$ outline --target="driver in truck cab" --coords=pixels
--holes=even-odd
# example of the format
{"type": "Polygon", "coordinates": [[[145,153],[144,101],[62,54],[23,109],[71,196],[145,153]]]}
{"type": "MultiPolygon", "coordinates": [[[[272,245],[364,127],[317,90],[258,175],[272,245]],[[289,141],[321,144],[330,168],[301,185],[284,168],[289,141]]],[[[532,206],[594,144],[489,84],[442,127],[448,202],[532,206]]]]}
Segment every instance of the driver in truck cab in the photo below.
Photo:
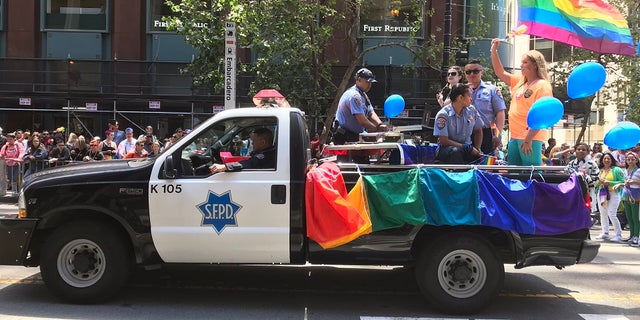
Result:
{"type": "Polygon", "coordinates": [[[273,135],[272,131],[266,128],[258,128],[253,131],[250,136],[253,143],[253,150],[250,155],[250,158],[246,160],[224,164],[214,164],[209,167],[210,171],[213,173],[228,171],[238,171],[244,169],[262,169],[275,168],[275,162],[276,158],[275,153],[275,148],[273,145],[273,135]]]}

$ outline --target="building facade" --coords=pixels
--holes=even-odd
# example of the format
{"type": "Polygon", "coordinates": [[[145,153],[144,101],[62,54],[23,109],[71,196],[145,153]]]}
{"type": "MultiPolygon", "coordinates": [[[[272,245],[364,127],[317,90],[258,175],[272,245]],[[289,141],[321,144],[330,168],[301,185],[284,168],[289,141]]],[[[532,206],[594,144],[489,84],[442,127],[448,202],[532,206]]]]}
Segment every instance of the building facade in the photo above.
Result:
{"type": "MultiPolygon", "coordinates": [[[[7,131],[22,129],[42,131],[64,126],[70,131],[91,135],[101,135],[109,119],[117,118],[122,127],[133,127],[138,131],[151,124],[162,137],[177,128],[192,128],[225,105],[222,94],[192,87],[192,77],[179,71],[192,61],[195,52],[180,35],[168,31],[161,17],[172,14],[162,0],[0,0],[0,125],[7,131]]],[[[373,70],[379,81],[370,93],[374,104],[381,107],[390,94],[401,94],[407,103],[407,111],[400,117],[420,123],[426,108],[436,104],[434,96],[444,83],[443,72],[449,65],[441,61],[431,61],[433,65],[420,65],[405,48],[398,47],[384,47],[367,53],[359,64],[373,70]],[[406,73],[406,65],[416,65],[418,72],[406,73]]],[[[461,40],[471,37],[480,39],[451,49],[451,62],[458,58],[461,65],[468,58],[488,58],[490,40],[496,37],[503,38],[516,24],[517,0],[451,0],[451,37],[461,40]],[[483,19],[492,23],[482,24],[483,19]]],[[[384,42],[408,40],[410,31],[398,16],[412,4],[410,0],[371,0],[360,11],[360,21],[356,35],[337,27],[324,59],[334,62],[334,76],[340,80],[353,53],[350,38],[357,37],[357,50],[362,51],[384,42]]],[[[422,13],[426,19],[413,40],[422,43],[429,38],[445,39],[446,1],[428,1],[422,13]]],[[[500,53],[507,68],[514,68],[514,60],[522,46],[515,45],[515,38],[502,45],[500,53]]],[[[237,94],[239,107],[251,105],[249,94],[250,76],[238,76],[237,94]]],[[[246,50],[239,50],[239,61],[251,64],[252,54],[246,50]]],[[[338,11],[345,3],[338,1],[338,11]]]]}

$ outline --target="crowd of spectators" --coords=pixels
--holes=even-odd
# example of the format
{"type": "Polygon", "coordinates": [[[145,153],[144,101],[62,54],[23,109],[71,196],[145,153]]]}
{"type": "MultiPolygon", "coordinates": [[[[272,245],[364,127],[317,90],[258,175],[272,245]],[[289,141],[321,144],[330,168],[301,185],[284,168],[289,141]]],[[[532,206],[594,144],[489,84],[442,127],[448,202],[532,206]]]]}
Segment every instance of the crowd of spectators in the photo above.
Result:
{"type": "Polygon", "coordinates": [[[119,129],[118,121],[113,120],[108,122],[108,128],[104,134],[104,138],[99,136],[87,137],[71,132],[65,137],[65,128],[61,127],[51,131],[46,130],[30,132],[18,130],[4,135],[0,127],[0,159],[5,159],[5,165],[7,169],[8,190],[15,188],[21,173],[23,177],[46,168],[78,162],[86,162],[118,159],[154,157],[170,146],[185,134],[181,128],[176,129],[175,133],[163,141],[159,140],[153,131],[153,127],[149,125],[141,134],[135,135],[134,129],[128,127],[123,131],[119,129]]]}

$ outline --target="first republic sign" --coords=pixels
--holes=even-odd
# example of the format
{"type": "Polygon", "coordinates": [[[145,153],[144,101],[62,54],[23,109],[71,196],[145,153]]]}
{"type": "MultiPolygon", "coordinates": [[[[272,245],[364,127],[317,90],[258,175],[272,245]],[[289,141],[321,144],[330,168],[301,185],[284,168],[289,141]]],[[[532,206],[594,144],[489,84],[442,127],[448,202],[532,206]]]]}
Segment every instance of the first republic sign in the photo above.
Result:
{"type": "Polygon", "coordinates": [[[225,109],[231,109],[236,108],[236,35],[236,24],[233,22],[226,22],[225,33],[225,60],[224,91],[224,95],[225,99],[224,104],[225,109]]]}

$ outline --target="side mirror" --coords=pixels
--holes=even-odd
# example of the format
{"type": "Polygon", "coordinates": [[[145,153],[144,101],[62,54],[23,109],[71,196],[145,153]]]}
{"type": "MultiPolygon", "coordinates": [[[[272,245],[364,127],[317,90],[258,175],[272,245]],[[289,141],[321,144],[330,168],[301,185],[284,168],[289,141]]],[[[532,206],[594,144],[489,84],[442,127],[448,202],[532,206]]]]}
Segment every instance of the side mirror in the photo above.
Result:
{"type": "Polygon", "coordinates": [[[165,178],[171,179],[175,179],[176,175],[177,175],[177,171],[174,167],[174,163],[172,157],[172,155],[168,155],[170,156],[167,156],[164,162],[164,174],[165,178]]]}

